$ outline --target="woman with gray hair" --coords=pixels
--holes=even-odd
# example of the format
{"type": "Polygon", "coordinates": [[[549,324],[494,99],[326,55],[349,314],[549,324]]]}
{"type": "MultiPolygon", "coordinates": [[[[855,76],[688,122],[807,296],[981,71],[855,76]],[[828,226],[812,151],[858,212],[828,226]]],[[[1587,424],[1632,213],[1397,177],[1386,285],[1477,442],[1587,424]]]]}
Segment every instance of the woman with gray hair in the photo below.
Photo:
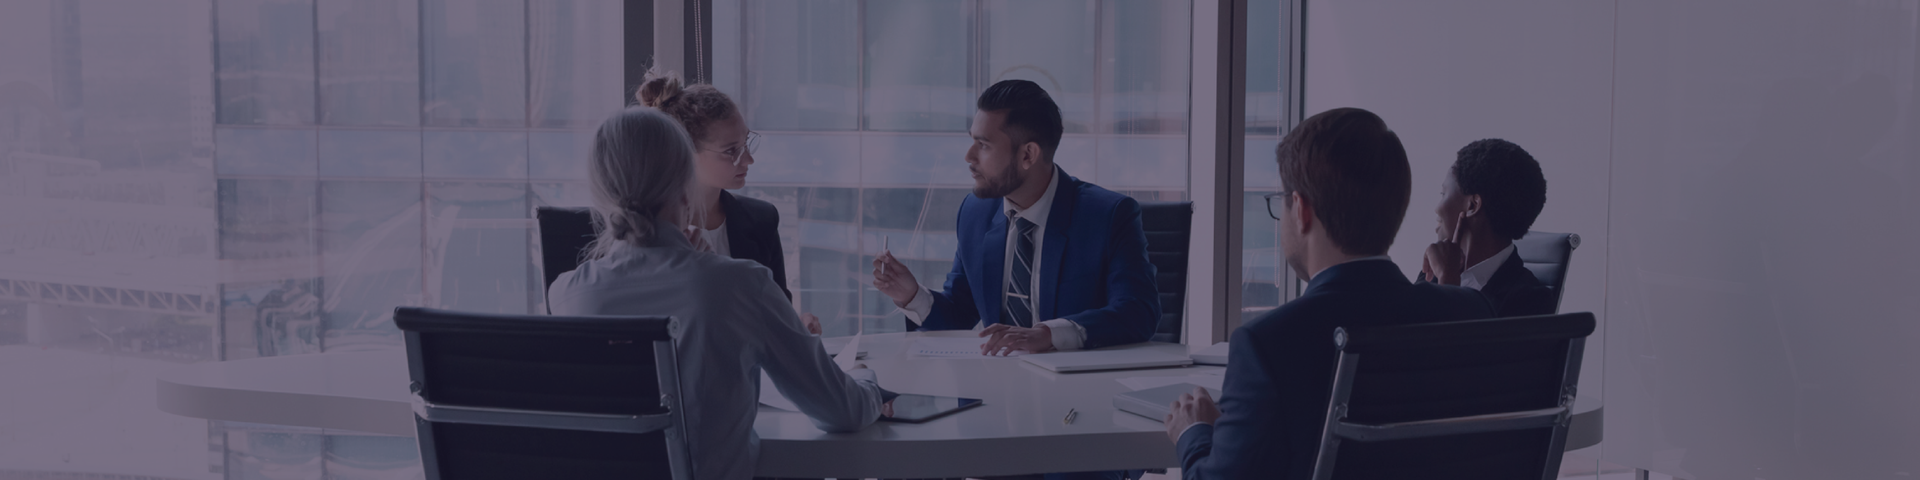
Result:
{"type": "Polygon", "coordinates": [[[666,315],[678,318],[675,341],[687,398],[681,404],[686,409],[695,478],[750,479],[757,456],[757,438],[753,432],[763,368],[777,389],[825,432],[852,432],[873,423],[881,412],[882,394],[873,372],[861,366],[843,373],[805,328],[766,267],[749,260],[734,259],[695,249],[678,227],[689,224],[699,212],[688,207],[687,189],[693,175],[695,149],[689,135],[674,119],[654,108],[632,106],[606,120],[593,138],[588,169],[594,216],[606,226],[588,249],[587,258],[576,270],[559,275],[548,291],[552,312],[559,315],[666,315]]]}

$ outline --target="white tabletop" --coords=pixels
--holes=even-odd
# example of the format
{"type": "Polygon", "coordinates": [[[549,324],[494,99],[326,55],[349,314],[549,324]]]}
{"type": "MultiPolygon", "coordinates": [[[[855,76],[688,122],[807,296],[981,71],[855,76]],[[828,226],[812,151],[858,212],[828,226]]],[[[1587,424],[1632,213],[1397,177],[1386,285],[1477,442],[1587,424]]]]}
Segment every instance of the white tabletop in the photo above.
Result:
{"type": "MultiPolygon", "coordinates": [[[[869,335],[862,340],[867,364],[878,374],[883,387],[899,392],[984,399],[982,406],[922,424],[880,422],[854,434],[823,433],[801,414],[763,407],[755,425],[762,443],[757,476],[866,478],[991,476],[1031,473],[1178,467],[1174,449],[1160,422],[1113,409],[1112,395],[1130,390],[1115,379],[1130,377],[1219,374],[1225,368],[1213,366],[1059,374],[1035,367],[1016,358],[934,359],[906,355],[908,341],[924,333],[869,335]],[[1077,412],[1072,425],[1061,421],[1070,408],[1077,412]]],[[[162,411],[200,418],[348,430],[409,437],[414,434],[404,351],[373,351],[275,357],[193,365],[158,381],[158,404],[162,411]]],[[[1568,441],[1568,451],[1599,442],[1600,406],[1582,396],[1568,441]]],[[[1187,346],[1176,344],[1144,344],[1126,347],[1185,354],[1187,346]]],[[[967,335],[971,332],[943,332],[937,335],[967,335]]]]}

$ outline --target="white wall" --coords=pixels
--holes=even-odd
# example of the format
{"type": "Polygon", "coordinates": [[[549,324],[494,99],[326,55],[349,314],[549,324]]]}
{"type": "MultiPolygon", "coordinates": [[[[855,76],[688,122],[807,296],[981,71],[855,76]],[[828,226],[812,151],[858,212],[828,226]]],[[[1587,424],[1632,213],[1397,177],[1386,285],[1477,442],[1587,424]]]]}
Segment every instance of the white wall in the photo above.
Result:
{"type": "Polygon", "coordinates": [[[1430,1],[1316,1],[1307,4],[1306,107],[1308,115],[1338,107],[1359,107],[1378,113],[1404,142],[1413,172],[1412,202],[1390,255],[1410,277],[1419,271],[1424,249],[1435,240],[1440,186],[1460,147],[1482,138],[1503,138],[1521,145],[1540,162],[1548,182],[1548,202],[1533,230],[1578,233],[1583,241],[1571,261],[1561,312],[1591,311],[1601,318],[1601,329],[1589,341],[1581,378],[1582,393],[1599,394],[1605,341],[1609,142],[1613,45],[1612,2],[1430,1]]]}
{"type": "Polygon", "coordinates": [[[1411,273],[1433,228],[1432,202],[1454,148],[1488,135],[1518,142],[1542,161],[1549,181],[1549,203],[1535,229],[1577,232],[1587,240],[1573,262],[1564,311],[1592,310],[1603,318],[1581,381],[1584,393],[1603,389],[1607,412],[1602,457],[1608,461],[1697,479],[1912,478],[1920,474],[1920,308],[1920,187],[1920,122],[1915,121],[1915,65],[1920,62],[1920,6],[1911,0],[1794,2],[1622,0],[1603,2],[1344,0],[1308,4],[1307,113],[1345,105],[1379,112],[1403,137],[1414,160],[1415,200],[1393,256],[1411,273]]]}

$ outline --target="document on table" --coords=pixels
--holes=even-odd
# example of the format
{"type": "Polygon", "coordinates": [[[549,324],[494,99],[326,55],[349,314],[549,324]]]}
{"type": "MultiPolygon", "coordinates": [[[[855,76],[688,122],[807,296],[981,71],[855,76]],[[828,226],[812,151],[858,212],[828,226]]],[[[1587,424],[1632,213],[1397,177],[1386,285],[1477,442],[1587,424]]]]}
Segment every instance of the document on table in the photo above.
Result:
{"type": "MultiPolygon", "coordinates": [[[[922,337],[913,340],[909,345],[908,350],[909,354],[916,357],[941,358],[994,358],[981,353],[982,347],[987,339],[978,337],[922,337]]],[[[1017,356],[1026,352],[1017,350],[1005,356],[1017,356]]]]}
{"type": "Polygon", "coordinates": [[[1215,375],[1188,375],[1184,376],[1136,377],[1119,378],[1115,380],[1133,391],[1137,391],[1184,383],[1205,387],[1217,391],[1223,390],[1224,377],[1215,375]]]}
{"type": "Polygon", "coordinates": [[[857,334],[850,339],[834,357],[836,365],[843,371],[851,371],[858,362],[857,360],[861,342],[861,335],[857,334]]]}
{"type": "MultiPolygon", "coordinates": [[[[763,371],[761,376],[759,404],[787,411],[798,411],[797,406],[779,392],[771,380],[769,375],[763,371]]],[[[852,370],[858,363],[857,354],[860,350],[861,336],[857,334],[848,340],[839,353],[833,357],[837,367],[844,371],[852,370]]]]}

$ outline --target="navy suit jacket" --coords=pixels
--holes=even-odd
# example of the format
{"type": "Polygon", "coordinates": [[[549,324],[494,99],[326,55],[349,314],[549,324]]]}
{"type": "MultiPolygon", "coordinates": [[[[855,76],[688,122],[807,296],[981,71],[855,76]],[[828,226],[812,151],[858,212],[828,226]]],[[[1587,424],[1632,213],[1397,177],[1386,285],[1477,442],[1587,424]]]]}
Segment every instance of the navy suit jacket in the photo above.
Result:
{"type": "Polygon", "coordinates": [[[1260,478],[1310,479],[1327,411],[1337,353],[1333,341],[1335,327],[1365,327],[1491,318],[1493,309],[1483,296],[1467,288],[1410,282],[1393,262],[1385,260],[1362,260],[1332,266],[1316,275],[1300,297],[1237,329],[1230,339],[1228,366],[1218,404],[1222,415],[1213,425],[1199,424],[1184,432],[1176,444],[1185,479],[1260,478]]]}
{"type": "MultiPolygon", "coordinates": [[[[1154,266],[1148,262],[1139,204],[1134,199],[1076,179],[1058,169],[1054,180],[1057,184],[1042,243],[1035,323],[1058,318],[1069,319],[1085,329],[1084,349],[1149,341],[1160,313],[1154,266]]],[[[989,325],[1002,322],[1000,305],[1004,288],[1007,224],[1002,199],[982,199],[969,195],[962,201],[957,220],[958,248],[951,272],[947,276],[943,291],[932,292],[933,306],[919,328],[931,330],[970,329],[982,321],[989,325]]]]}

